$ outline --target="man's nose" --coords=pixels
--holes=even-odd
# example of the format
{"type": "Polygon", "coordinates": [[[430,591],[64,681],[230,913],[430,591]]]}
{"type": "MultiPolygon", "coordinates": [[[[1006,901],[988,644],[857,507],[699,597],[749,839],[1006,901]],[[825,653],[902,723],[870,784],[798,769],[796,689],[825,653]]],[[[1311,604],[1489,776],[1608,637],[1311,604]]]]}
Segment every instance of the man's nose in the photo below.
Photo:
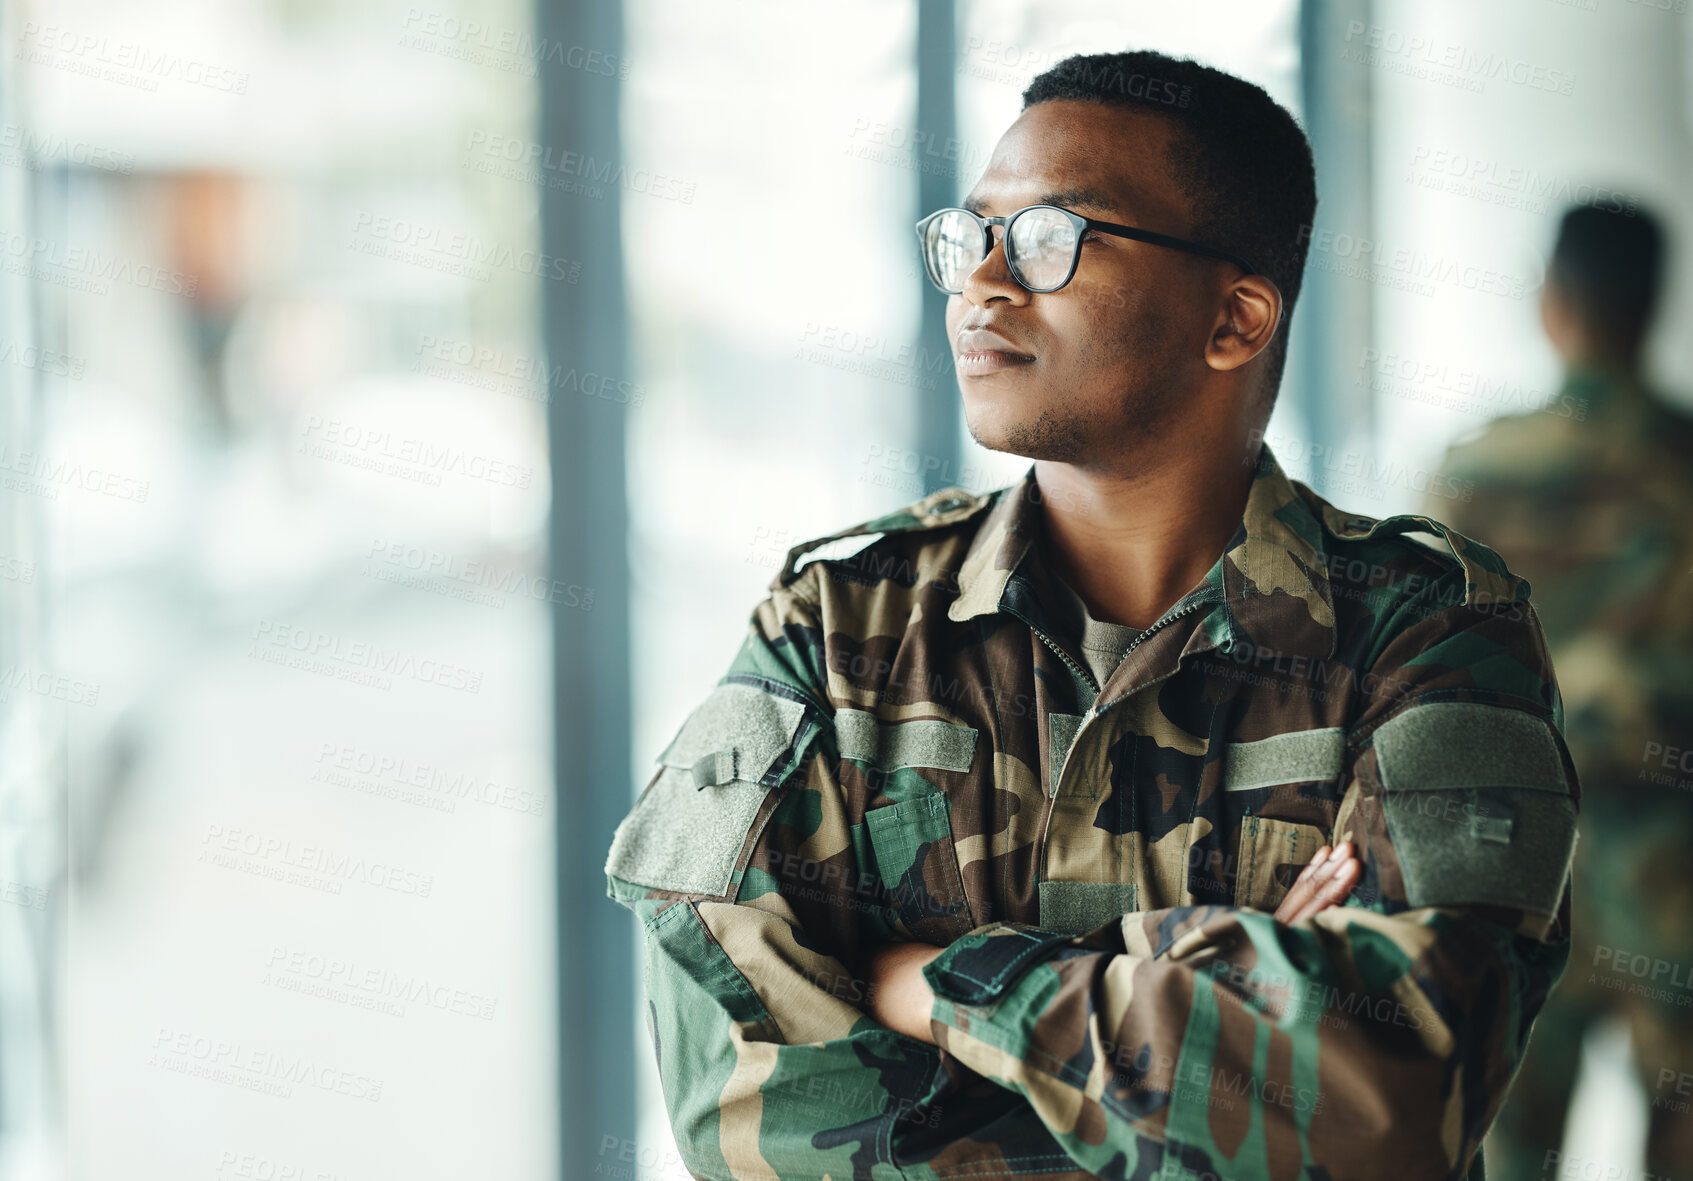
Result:
{"type": "Polygon", "coordinates": [[[1003,227],[990,227],[990,236],[996,228],[1001,230],[987,255],[966,277],[962,287],[962,294],[967,301],[980,306],[995,298],[1005,298],[1017,305],[1026,303],[1031,293],[1012,277],[1005,254],[1003,227]]]}

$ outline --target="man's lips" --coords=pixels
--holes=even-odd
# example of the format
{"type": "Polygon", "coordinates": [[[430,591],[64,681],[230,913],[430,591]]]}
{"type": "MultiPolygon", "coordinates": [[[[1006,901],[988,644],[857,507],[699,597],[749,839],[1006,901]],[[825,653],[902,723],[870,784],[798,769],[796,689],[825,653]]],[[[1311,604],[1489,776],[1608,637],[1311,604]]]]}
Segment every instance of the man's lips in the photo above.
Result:
{"type": "Polygon", "coordinates": [[[1023,352],[1003,336],[984,328],[971,328],[958,333],[958,346],[955,358],[958,373],[962,376],[980,376],[1029,364],[1034,360],[1033,356],[1023,352]]]}
{"type": "Polygon", "coordinates": [[[956,357],[956,370],[962,376],[980,376],[1031,364],[1034,358],[997,350],[973,350],[958,353],[956,357]]]}

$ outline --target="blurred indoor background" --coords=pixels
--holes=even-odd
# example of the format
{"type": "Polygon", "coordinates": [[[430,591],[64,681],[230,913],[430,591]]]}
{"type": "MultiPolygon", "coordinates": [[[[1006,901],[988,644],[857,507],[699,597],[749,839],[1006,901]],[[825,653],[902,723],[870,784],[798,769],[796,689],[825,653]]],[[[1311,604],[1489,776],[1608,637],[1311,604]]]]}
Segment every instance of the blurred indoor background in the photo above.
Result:
{"type": "MultiPolygon", "coordinates": [[[[1639,201],[1659,209],[1676,244],[1693,241],[1691,19],[1681,0],[1266,0],[1193,4],[1146,0],[542,0],[0,0],[0,1174],[0,1178],[686,1178],[672,1150],[641,1012],[635,923],[604,895],[604,851],[664,742],[723,671],[786,548],[954,484],[984,492],[1020,476],[1027,461],[983,451],[963,431],[938,297],[921,277],[911,223],[969,190],[1033,76],[1069,54],[1143,46],[1193,56],[1258,81],[1307,125],[1322,198],[1271,445],[1294,477],[1370,516],[1417,510],[1446,446],[1498,414],[1545,407],[1560,378],[1535,310],[1558,217],[1569,204],[1639,201]]],[[[1571,1149],[1600,1162],[1636,1160],[1643,1119],[1615,1029],[1590,1041],[1571,1149]]],[[[1649,355],[1652,371],[1684,405],[1693,392],[1689,249],[1678,249],[1649,355]]]]}

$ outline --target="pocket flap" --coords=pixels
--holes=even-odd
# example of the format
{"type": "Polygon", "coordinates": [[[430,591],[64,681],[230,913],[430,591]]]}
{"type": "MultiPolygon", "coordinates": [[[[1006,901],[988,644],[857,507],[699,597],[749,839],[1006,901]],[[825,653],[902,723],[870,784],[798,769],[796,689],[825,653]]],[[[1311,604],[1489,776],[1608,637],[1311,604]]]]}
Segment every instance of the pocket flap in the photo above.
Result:
{"type": "Polygon", "coordinates": [[[790,754],[806,709],[802,703],[782,698],[750,685],[729,683],[716,686],[686,719],[675,736],[656,759],[662,767],[686,769],[696,790],[737,781],[769,787],[779,784],[791,768],[784,754],[790,754]]]}
{"type": "Polygon", "coordinates": [[[819,729],[819,722],[805,717],[805,705],[743,683],[719,684],[700,702],[656,760],[660,767],[615,832],[605,867],[615,891],[620,880],[633,886],[720,897],[730,896],[738,887],[740,858],[770,788],[780,785],[799,766],[819,729]]]}
{"type": "Polygon", "coordinates": [[[943,946],[975,926],[960,873],[950,814],[950,798],[943,793],[933,792],[910,800],[866,811],[862,823],[870,845],[875,880],[886,893],[894,917],[903,928],[898,936],[943,946]]]}

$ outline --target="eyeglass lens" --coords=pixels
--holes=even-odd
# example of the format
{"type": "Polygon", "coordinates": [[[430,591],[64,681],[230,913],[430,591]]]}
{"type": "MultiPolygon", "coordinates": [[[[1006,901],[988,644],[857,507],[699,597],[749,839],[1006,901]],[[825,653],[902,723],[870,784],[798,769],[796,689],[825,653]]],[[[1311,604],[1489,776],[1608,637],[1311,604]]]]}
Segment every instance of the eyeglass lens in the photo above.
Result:
{"type": "MultiPolygon", "coordinates": [[[[1070,269],[1078,241],[1073,223],[1056,210],[1036,206],[1018,215],[1009,228],[1008,261],[1014,277],[1028,288],[1050,288],[1063,281],[1070,269]]],[[[964,278],[984,260],[981,224],[962,211],[948,211],[935,218],[927,228],[924,245],[931,274],[947,291],[962,291],[964,278]]]]}

